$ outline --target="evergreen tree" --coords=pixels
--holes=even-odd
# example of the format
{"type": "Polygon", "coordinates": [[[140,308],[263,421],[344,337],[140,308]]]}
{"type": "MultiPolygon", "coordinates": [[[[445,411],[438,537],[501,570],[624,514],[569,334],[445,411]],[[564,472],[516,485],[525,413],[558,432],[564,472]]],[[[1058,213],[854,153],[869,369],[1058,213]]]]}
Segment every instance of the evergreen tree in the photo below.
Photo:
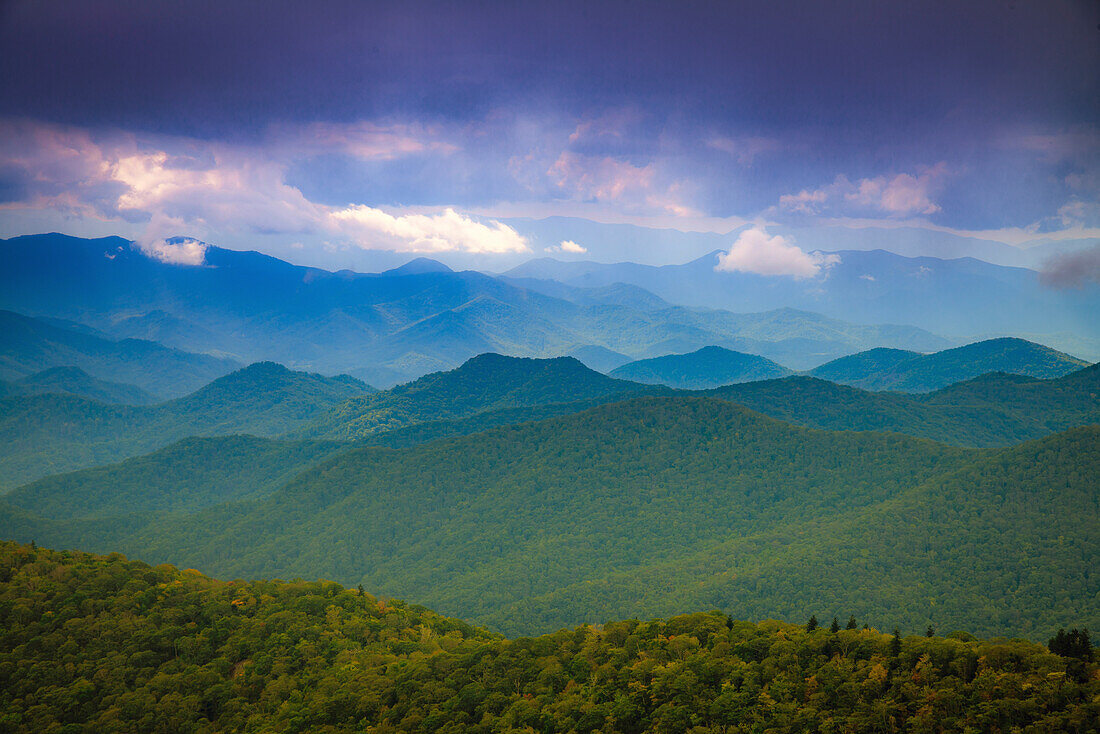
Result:
{"type": "Polygon", "coordinates": [[[851,615],[846,625],[845,629],[849,630],[853,630],[857,629],[857,622],[854,616],[855,615],[851,615]]]}
{"type": "Polygon", "coordinates": [[[892,638],[890,645],[890,653],[892,657],[899,657],[901,650],[901,638],[899,629],[896,626],[892,638]]]}
{"type": "Polygon", "coordinates": [[[926,630],[926,637],[930,638],[934,636],[934,629],[932,625],[928,625],[927,629],[926,630]]]}
{"type": "Polygon", "coordinates": [[[834,617],[830,626],[830,633],[837,633],[840,628],[839,623],[837,617],[834,617]]]}
{"type": "Polygon", "coordinates": [[[812,632],[818,628],[818,621],[816,615],[812,615],[806,624],[806,628],[807,632],[812,632]]]}

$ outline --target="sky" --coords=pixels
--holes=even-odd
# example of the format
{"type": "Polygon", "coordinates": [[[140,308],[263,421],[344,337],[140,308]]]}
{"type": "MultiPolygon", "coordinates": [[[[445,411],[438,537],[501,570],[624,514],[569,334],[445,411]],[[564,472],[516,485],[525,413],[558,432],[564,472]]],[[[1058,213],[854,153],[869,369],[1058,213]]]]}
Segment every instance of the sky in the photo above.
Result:
{"type": "Polygon", "coordinates": [[[787,276],[805,272],[809,255],[776,232],[782,228],[915,227],[1025,246],[1039,239],[1100,240],[1100,3],[1090,0],[759,2],[132,2],[8,0],[0,4],[0,237],[52,230],[88,237],[120,233],[166,258],[195,259],[194,251],[164,246],[164,237],[186,236],[237,249],[257,249],[311,265],[367,263],[356,255],[476,256],[488,264],[538,256],[608,259],[607,244],[564,235],[553,243],[524,232],[523,220],[560,216],[691,232],[729,233],[732,264],[791,262],[787,276]]]}

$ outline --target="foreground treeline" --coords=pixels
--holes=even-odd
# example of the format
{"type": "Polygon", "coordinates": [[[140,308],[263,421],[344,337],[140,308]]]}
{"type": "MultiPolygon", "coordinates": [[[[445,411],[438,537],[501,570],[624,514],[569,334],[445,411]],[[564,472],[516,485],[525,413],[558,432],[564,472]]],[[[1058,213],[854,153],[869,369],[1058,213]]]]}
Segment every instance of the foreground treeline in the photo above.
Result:
{"type": "Polygon", "coordinates": [[[0,732],[383,731],[685,732],[830,731],[1094,731],[1100,728],[1100,673],[1085,649],[1066,657],[1024,640],[979,641],[961,632],[945,637],[898,637],[867,629],[807,630],[805,625],[735,622],[717,611],[648,622],[626,621],[509,641],[422,609],[325,582],[223,582],[168,566],[153,567],[115,555],[104,557],[0,543],[0,732]]]}

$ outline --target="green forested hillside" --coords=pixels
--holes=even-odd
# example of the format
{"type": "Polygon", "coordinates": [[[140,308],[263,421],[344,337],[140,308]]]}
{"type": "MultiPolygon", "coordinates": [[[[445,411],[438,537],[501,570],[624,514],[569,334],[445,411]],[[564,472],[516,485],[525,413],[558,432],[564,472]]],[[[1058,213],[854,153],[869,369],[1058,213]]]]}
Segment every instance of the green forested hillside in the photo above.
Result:
{"type": "Polygon", "coordinates": [[[78,367],[60,366],[51,368],[11,381],[0,381],[0,396],[27,395],[49,393],[68,393],[107,403],[113,403],[129,405],[144,405],[160,402],[157,398],[138,387],[94,378],[78,367]]]}
{"type": "MultiPolygon", "coordinates": [[[[926,395],[865,391],[809,377],[798,376],[725,386],[705,393],[738,403],[779,419],[810,427],[838,430],[886,430],[963,446],[1006,446],[1076,426],[1100,422],[1100,367],[1093,366],[1056,379],[1045,380],[993,374],[926,395]]],[[[493,427],[563,415],[640,394],[671,394],[668,388],[609,379],[570,360],[526,360],[484,354],[456,370],[430,375],[410,384],[343,403],[301,431],[300,435],[341,439],[356,438],[375,445],[402,446],[446,436],[463,435],[493,427]]]]}
{"type": "Polygon", "coordinates": [[[855,385],[873,375],[892,368],[911,359],[924,355],[910,350],[879,347],[838,358],[810,370],[809,375],[840,384],[855,385]]]}
{"type": "Polygon", "coordinates": [[[680,389],[707,389],[729,384],[782,377],[791,374],[790,370],[763,357],[734,351],[715,346],[709,346],[688,354],[677,354],[636,361],[618,367],[609,374],[613,377],[648,384],[661,384],[680,389]]]}
{"type": "Polygon", "coordinates": [[[894,431],[956,445],[987,447],[1006,446],[1077,426],[1100,423],[1100,366],[1093,365],[1059,378],[1045,380],[994,373],[923,395],[866,391],[809,377],[795,377],[727,386],[709,393],[742,404],[781,420],[829,430],[894,431]]]}
{"type": "Polygon", "coordinates": [[[117,464],[46,477],[18,488],[3,496],[3,502],[24,511],[59,519],[98,518],[129,514],[142,515],[179,512],[194,512],[209,506],[231,501],[255,499],[271,493],[303,470],[344,448],[346,444],[310,441],[281,441],[242,435],[212,438],[187,438],[147,455],[126,460],[117,464]]]}
{"type": "Polygon", "coordinates": [[[228,435],[241,432],[271,437],[294,429],[350,397],[366,393],[372,389],[347,375],[333,378],[293,371],[272,363],[258,363],[218,379],[187,397],[156,405],[137,407],[105,404],[71,395],[50,394],[0,399],[0,488],[10,488],[47,475],[105,464],[151,451],[188,436],[228,435]]]}
{"type": "Polygon", "coordinates": [[[967,627],[983,634],[1006,634],[1009,629],[1037,640],[1053,633],[1065,614],[1094,629],[1100,624],[1100,575],[1093,560],[1100,556],[1100,428],[1090,426],[1007,449],[982,452],[954,470],[917,483],[885,501],[815,518],[812,522],[779,525],[733,538],[686,559],[658,561],[648,567],[619,571],[597,581],[580,582],[542,597],[519,602],[498,616],[507,620],[542,618],[552,623],[595,607],[617,616],[675,613],[690,608],[717,606],[739,616],[798,618],[818,610],[852,610],[882,625],[891,611],[914,629],[967,627]]]}
{"type": "Polygon", "coordinates": [[[835,360],[811,371],[814,376],[870,390],[889,390],[909,392],[926,392],[935,390],[991,372],[1001,372],[1038,378],[1056,378],[1089,365],[1085,361],[1042,345],[1017,338],[996,338],[930,354],[912,354],[907,358],[901,358],[905,350],[873,350],[835,360]]]}
{"type": "Polygon", "coordinates": [[[313,437],[341,440],[351,440],[420,423],[470,418],[482,412],[600,399],[620,399],[631,393],[658,392],[662,390],[608,377],[590,369],[574,358],[533,359],[510,357],[488,352],[469,360],[454,370],[430,374],[405,385],[349,400],[299,433],[313,437]]]}
{"type": "Polygon", "coordinates": [[[1097,554],[1098,429],[1083,429],[1008,450],[958,449],[896,434],[815,431],[785,424],[713,397],[636,398],[575,414],[397,450],[364,447],[336,455],[299,475],[266,499],[210,509],[188,517],[78,520],[0,512],[0,535],[67,547],[121,550],[145,558],[207,568],[229,576],[326,576],[412,599],[509,632],[541,631],[576,622],[713,607],[797,618],[815,600],[827,599],[880,623],[887,615],[912,631],[928,623],[994,633],[1048,634],[1067,615],[1100,626],[1100,578],[1090,569],[1097,554]],[[932,513],[931,519],[897,523],[913,506],[932,513]],[[1011,538],[1012,554],[989,553],[998,538],[1011,538]],[[1039,496],[1050,501],[1047,515],[1036,511],[1039,496]]]}
{"type": "Polygon", "coordinates": [[[962,631],[945,636],[901,637],[863,628],[842,610],[831,629],[776,622],[738,622],[716,611],[648,621],[629,620],[560,631],[540,637],[506,640],[424,609],[324,582],[223,582],[165,565],[152,567],[116,554],[104,557],[3,543],[0,547],[0,724],[10,732],[420,731],[441,732],[585,732],[928,731],[1008,731],[1085,732],[1100,728],[1100,677],[1088,651],[1063,650],[1064,658],[1035,643],[1007,639],[979,640],[962,631]]]}

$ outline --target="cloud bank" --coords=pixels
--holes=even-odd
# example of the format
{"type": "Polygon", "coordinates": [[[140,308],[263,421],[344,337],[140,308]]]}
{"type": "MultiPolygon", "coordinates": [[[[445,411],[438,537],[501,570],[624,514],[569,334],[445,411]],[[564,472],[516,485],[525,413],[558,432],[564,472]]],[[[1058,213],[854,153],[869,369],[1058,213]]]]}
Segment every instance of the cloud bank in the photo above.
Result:
{"type": "Polygon", "coordinates": [[[807,215],[827,213],[861,212],[896,217],[936,214],[942,209],[932,198],[942,187],[950,172],[945,163],[941,162],[922,169],[915,174],[905,173],[861,179],[853,182],[843,175],[838,175],[832,184],[812,191],[804,189],[800,193],[780,196],[779,209],[807,215]]]}
{"type": "Polygon", "coordinates": [[[819,252],[805,252],[781,236],[769,236],[765,228],[758,226],[741,232],[729,251],[719,255],[716,271],[752,273],[769,276],[789,276],[799,279],[811,278],[819,274],[821,270],[839,262],[839,256],[832,254],[827,255],[819,252]]]}

